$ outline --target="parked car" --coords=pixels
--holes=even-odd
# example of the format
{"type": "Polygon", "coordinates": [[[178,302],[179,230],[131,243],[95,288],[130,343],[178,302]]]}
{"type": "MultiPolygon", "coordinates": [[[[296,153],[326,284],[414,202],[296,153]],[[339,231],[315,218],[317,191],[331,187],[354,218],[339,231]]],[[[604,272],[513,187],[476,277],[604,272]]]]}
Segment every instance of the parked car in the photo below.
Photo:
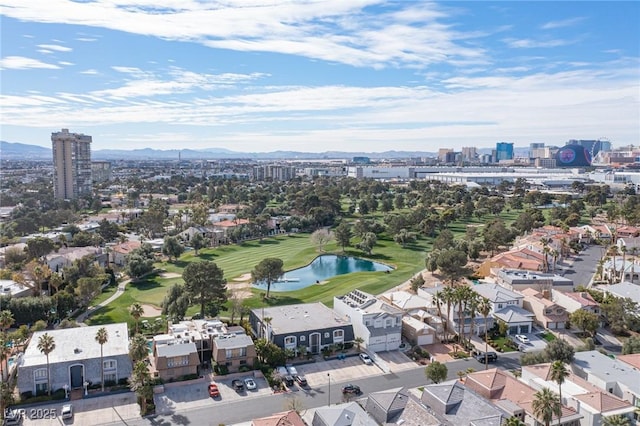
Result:
{"type": "Polygon", "coordinates": [[[528,343],[530,342],[528,337],[524,335],[522,335],[518,334],[520,335],[515,335],[515,338],[522,343],[528,343]]]}
{"type": "Polygon", "coordinates": [[[72,419],[73,417],[73,406],[70,404],[66,404],[62,406],[61,413],[61,418],[64,419],[72,419]]]}
{"type": "Polygon", "coordinates": [[[219,389],[216,383],[210,383],[208,386],[208,392],[210,397],[219,397],[220,395],[219,389]]]}
{"type": "Polygon", "coordinates": [[[293,386],[295,381],[294,380],[293,376],[289,375],[285,375],[283,378],[283,380],[287,387],[289,387],[293,386]]]}
{"type": "Polygon", "coordinates": [[[298,375],[297,369],[292,365],[287,365],[287,369],[288,373],[292,376],[294,376],[298,375]]]}
{"type": "Polygon", "coordinates": [[[305,377],[300,375],[296,375],[294,376],[293,376],[295,381],[297,382],[299,386],[304,387],[305,387],[309,384],[308,383],[305,377]]]}
{"type": "Polygon", "coordinates": [[[276,369],[277,374],[281,376],[282,377],[289,375],[289,373],[286,367],[282,366],[277,366],[276,369]]]}
{"type": "Polygon", "coordinates": [[[235,390],[238,392],[240,392],[244,390],[244,385],[243,381],[238,379],[234,379],[231,383],[234,390],[235,390]]]}
{"type": "Polygon", "coordinates": [[[475,356],[476,360],[484,364],[486,362],[485,361],[489,363],[496,362],[498,358],[497,354],[494,352],[487,352],[486,354],[483,352],[481,352],[476,355],[475,356]]]}
{"type": "Polygon", "coordinates": [[[245,378],[244,381],[245,386],[247,390],[253,390],[257,389],[257,385],[255,381],[251,378],[245,378]]]}
{"type": "Polygon", "coordinates": [[[23,418],[23,413],[20,411],[9,408],[5,409],[4,421],[3,425],[9,426],[18,425],[22,424],[23,418]]]}
{"type": "Polygon", "coordinates": [[[368,354],[364,353],[360,353],[359,356],[362,361],[366,364],[368,365],[372,365],[373,363],[372,359],[370,358],[368,354]]]}
{"type": "Polygon", "coordinates": [[[350,384],[346,384],[342,389],[342,393],[344,394],[348,394],[359,395],[362,393],[360,387],[356,385],[350,384]]]}

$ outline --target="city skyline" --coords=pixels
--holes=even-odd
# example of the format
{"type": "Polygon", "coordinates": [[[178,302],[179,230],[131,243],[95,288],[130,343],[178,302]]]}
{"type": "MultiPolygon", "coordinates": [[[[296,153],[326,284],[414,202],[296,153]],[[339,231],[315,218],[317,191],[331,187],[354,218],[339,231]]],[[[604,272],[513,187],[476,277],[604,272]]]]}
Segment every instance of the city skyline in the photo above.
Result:
{"type": "Polygon", "coordinates": [[[94,136],[92,149],[192,149],[223,148],[240,152],[302,151],[380,152],[390,150],[435,151],[440,147],[495,147],[500,140],[526,147],[531,141],[561,146],[570,139],[609,139],[616,147],[640,142],[640,28],[637,24],[640,8],[637,2],[558,2],[447,2],[352,0],[279,2],[254,0],[222,2],[169,1],[158,7],[145,0],[79,2],[51,0],[41,4],[4,0],[2,11],[2,90],[2,140],[50,147],[50,133],[65,128],[94,136]]]}

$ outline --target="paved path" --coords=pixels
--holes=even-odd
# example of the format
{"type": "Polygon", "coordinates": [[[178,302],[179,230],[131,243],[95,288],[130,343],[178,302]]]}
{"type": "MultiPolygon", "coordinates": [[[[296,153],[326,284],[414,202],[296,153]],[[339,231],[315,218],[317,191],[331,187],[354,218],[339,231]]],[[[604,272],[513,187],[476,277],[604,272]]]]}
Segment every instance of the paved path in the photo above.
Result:
{"type": "Polygon", "coordinates": [[[84,312],[77,317],[76,320],[77,323],[83,325],[84,321],[96,311],[112,302],[114,300],[121,296],[124,293],[126,285],[131,282],[131,279],[128,279],[118,284],[118,287],[115,293],[107,299],[95,306],[91,306],[84,312]]]}

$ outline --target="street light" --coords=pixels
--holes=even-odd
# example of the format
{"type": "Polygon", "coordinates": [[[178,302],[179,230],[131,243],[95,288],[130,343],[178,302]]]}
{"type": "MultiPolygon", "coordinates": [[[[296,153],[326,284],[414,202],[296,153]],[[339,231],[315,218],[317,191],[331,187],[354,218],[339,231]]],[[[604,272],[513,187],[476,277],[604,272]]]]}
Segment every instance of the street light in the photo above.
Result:
{"type": "Polygon", "coordinates": [[[331,384],[330,373],[327,373],[328,381],[328,406],[330,406],[330,399],[331,392],[330,394],[331,388],[331,384]]]}

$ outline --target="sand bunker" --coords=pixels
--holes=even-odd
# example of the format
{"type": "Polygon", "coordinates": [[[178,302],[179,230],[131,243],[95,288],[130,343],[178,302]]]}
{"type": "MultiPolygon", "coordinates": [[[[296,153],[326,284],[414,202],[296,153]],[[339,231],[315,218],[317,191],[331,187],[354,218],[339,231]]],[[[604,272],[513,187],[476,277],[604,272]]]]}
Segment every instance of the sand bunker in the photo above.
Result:
{"type": "Polygon", "coordinates": [[[158,308],[154,306],[145,304],[141,304],[142,308],[143,308],[144,312],[142,316],[145,317],[156,317],[161,315],[161,309],[158,308]]]}
{"type": "Polygon", "coordinates": [[[168,278],[166,279],[173,278],[180,278],[181,276],[180,274],[171,272],[164,272],[159,275],[163,278],[168,278]]]}

